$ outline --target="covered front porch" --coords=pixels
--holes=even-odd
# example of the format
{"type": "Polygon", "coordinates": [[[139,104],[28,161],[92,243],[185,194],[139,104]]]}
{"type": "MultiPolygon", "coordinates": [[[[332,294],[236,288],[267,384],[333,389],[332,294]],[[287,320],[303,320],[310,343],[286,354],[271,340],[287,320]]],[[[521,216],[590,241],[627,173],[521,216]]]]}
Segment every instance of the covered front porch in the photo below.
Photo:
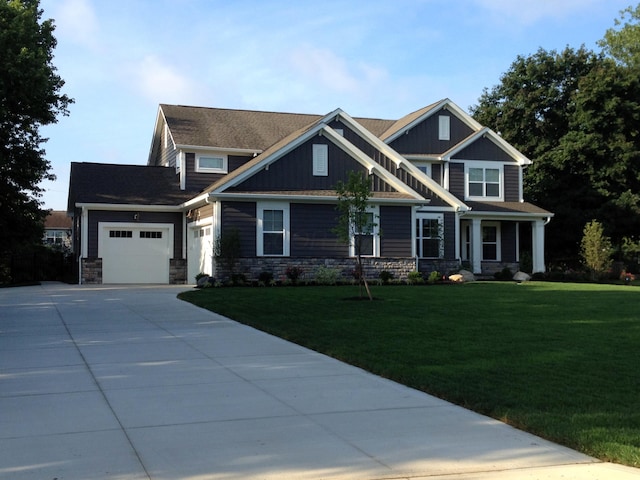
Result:
{"type": "Polygon", "coordinates": [[[486,212],[475,212],[459,217],[459,259],[476,275],[492,275],[504,268],[508,268],[513,271],[522,270],[532,273],[542,272],[546,271],[545,260],[545,226],[551,217],[544,218],[519,215],[515,216],[497,215],[486,212]]]}

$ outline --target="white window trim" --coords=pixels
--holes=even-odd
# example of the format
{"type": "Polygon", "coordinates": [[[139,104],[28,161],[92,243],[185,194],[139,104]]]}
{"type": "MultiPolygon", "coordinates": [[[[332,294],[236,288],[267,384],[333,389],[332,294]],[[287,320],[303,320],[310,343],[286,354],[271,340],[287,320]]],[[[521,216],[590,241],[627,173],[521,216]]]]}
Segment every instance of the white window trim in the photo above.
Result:
{"type": "Polygon", "coordinates": [[[439,125],[439,131],[438,140],[450,141],[450,116],[444,115],[439,115],[438,119],[439,125]]]}
{"type": "Polygon", "coordinates": [[[256,250],[257,250],[256,254],[260,257],[264,256],[273,257],[288,257],[290,254],[290,204],[285,202],[259,202],[257,206],[256,250]],[[264,210],[283,210],[283,227],[284,231],[283,242],[283,255],[264,254],[263,229],[263,224],[264,210]]]}
{"type": "Polygon", "coordinates": [[[313,168],[313,176],[328,176],[328,144],[312,144],[313,168]]]}
{"type": "MultiPolygon", "coordinates": [[[[380,219],[379,206],[367,206],[367,213],[373,213],[373,223],[375,224],[373,228],[373,255],[360,255],[363,257],[371,258],[380,257],[380,230],[379,221],[380,219]]],[[[350,232],[349,253],[351,257],[356,257],[355,244],[355,236],[358,232],[355,231],[355,227],[352,223],[349,228],[350,232]]]]}
{"type": "Polygon", "coordinates": [[[224,154],[216,153],[204,153],[195,153],[195,171],[198,173],[228,173],[228,155],[224,154]],[[222,168],[212,168],[200,167],[200,158],[221,158],[223,163],[222,168]]]}
{"type": "MultiPolygon", "coordinates": [[[[428,213],[418,212],[416,215],[416,221],[427,219],[434,219],[438,220],[439,224],[439,229],[441,233],[439,248],[439,257],[426,257],[421,255],[420,248],[416,248],[416,255],[420,258],[430,258],[444,259],[444,245],[445,241],[444,234],[444,214],[438,213],[428,213]]],[[[415,238],[416,242],[424,237],[415,232],[415,238]]]]}
{"type": "Polygon", "coordinates": [[[184,153],[180,150],[179,149],[176,153],[175,164],[175,168],[176,174],[179,174],[181,170],[183,162],[184,157],[184,153]]]}
{"type": "Polygon", "coordinates": [[[484,227],[496,227],[496,259],[488,259],[484,258],[484,242],[483,238],[479,238],[482,245],[482,261],[492,261],[501,262],[501,222],[481,221],[481,235],[482,235],[484,227]]]}
{"type": "Polygon", "coordinates": [[[504,201],[504,164],[497,162],[465,161],[464,178],[465,200],[488,201],[504,201]],[[499,171],[499,196],[471,196],[469,193],[469,168],[496,169],[499,171]]]}
{"type": "Polygon", "coordinates": [[[432,178],[432,163],[430,162],[417,161],[413,162],[412,163],[419,169],[425,168],[427,172],[423,172],[429,177],[432,178]]]}

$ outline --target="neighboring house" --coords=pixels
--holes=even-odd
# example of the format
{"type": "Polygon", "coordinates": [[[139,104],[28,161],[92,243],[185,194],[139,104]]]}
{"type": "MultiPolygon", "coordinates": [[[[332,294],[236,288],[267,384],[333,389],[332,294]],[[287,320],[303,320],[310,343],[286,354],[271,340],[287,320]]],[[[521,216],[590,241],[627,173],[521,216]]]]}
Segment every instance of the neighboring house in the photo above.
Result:
{"type": "Polygon", "coordinates": [[[72,230],[72,220],[65,211],[53,211],[53,209],[45,219],[44,227],[45,231],[43,241],[46,245],[51,245],[66,249],[71,248],[72,230]]]}
{"type": "Polygon", "coordinates": [[[353,269],[353,247],[340,242],[333,231],[337,221],[335,185],[353,170],[371,177],[370,208],[376,224],[367,244],[366,270],[373,279],[384,269],[403,279],[411,271],[452,273],[463,266],[478,274],[490,275],[507,267],[516,272],[524,251],[531,255],[534,272],[544,271],[544,228],[553,214],[523,200],[522,172],[531,162],[493,131],[483,127],[447,98],[396,120],[354,118],[338,108],[325,116],[165,105],[159,105],[147,166],[72,163],[68,211],[74,215],[74,242],[82,283],[193,283],[196,275],[202,272],[226,279],[230,273],[214,262],[213,247],[216,239],[233,229],[239,231],[241,252],[236,270],[254,279],[264,270],[281,279],[288,265],[301,266],[309,278],[320,265],[343,269],[347,276],[353,269]]]}

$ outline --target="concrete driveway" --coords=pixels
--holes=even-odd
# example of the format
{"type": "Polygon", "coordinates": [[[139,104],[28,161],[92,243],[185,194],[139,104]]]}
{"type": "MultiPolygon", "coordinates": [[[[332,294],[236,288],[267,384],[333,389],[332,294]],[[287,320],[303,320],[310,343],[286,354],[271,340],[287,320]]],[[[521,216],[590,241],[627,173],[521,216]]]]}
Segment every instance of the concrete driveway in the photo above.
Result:
{"type": "Polygon", "coordinates": [[[461,479],[639,479],[639,470],[604,463],[455,406],[177,300],[176,294],[190,287],[160,286],[72,286],[53,283],[35,287],[0,289],[0,479],[194,479],[396,479],[400,478],[461,479]]]}

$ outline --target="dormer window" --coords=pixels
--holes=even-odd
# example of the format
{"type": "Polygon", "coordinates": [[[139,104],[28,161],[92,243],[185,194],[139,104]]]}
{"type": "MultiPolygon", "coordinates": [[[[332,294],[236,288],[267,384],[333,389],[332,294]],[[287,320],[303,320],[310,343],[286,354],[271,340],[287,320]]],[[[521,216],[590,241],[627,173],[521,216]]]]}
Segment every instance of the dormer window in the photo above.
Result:
{"type": "Polygon", "coordinates": [[[209,154],[196,154],[196,172],[201,173],[227,173],[228,167],[227,155],[209,154]]]}

